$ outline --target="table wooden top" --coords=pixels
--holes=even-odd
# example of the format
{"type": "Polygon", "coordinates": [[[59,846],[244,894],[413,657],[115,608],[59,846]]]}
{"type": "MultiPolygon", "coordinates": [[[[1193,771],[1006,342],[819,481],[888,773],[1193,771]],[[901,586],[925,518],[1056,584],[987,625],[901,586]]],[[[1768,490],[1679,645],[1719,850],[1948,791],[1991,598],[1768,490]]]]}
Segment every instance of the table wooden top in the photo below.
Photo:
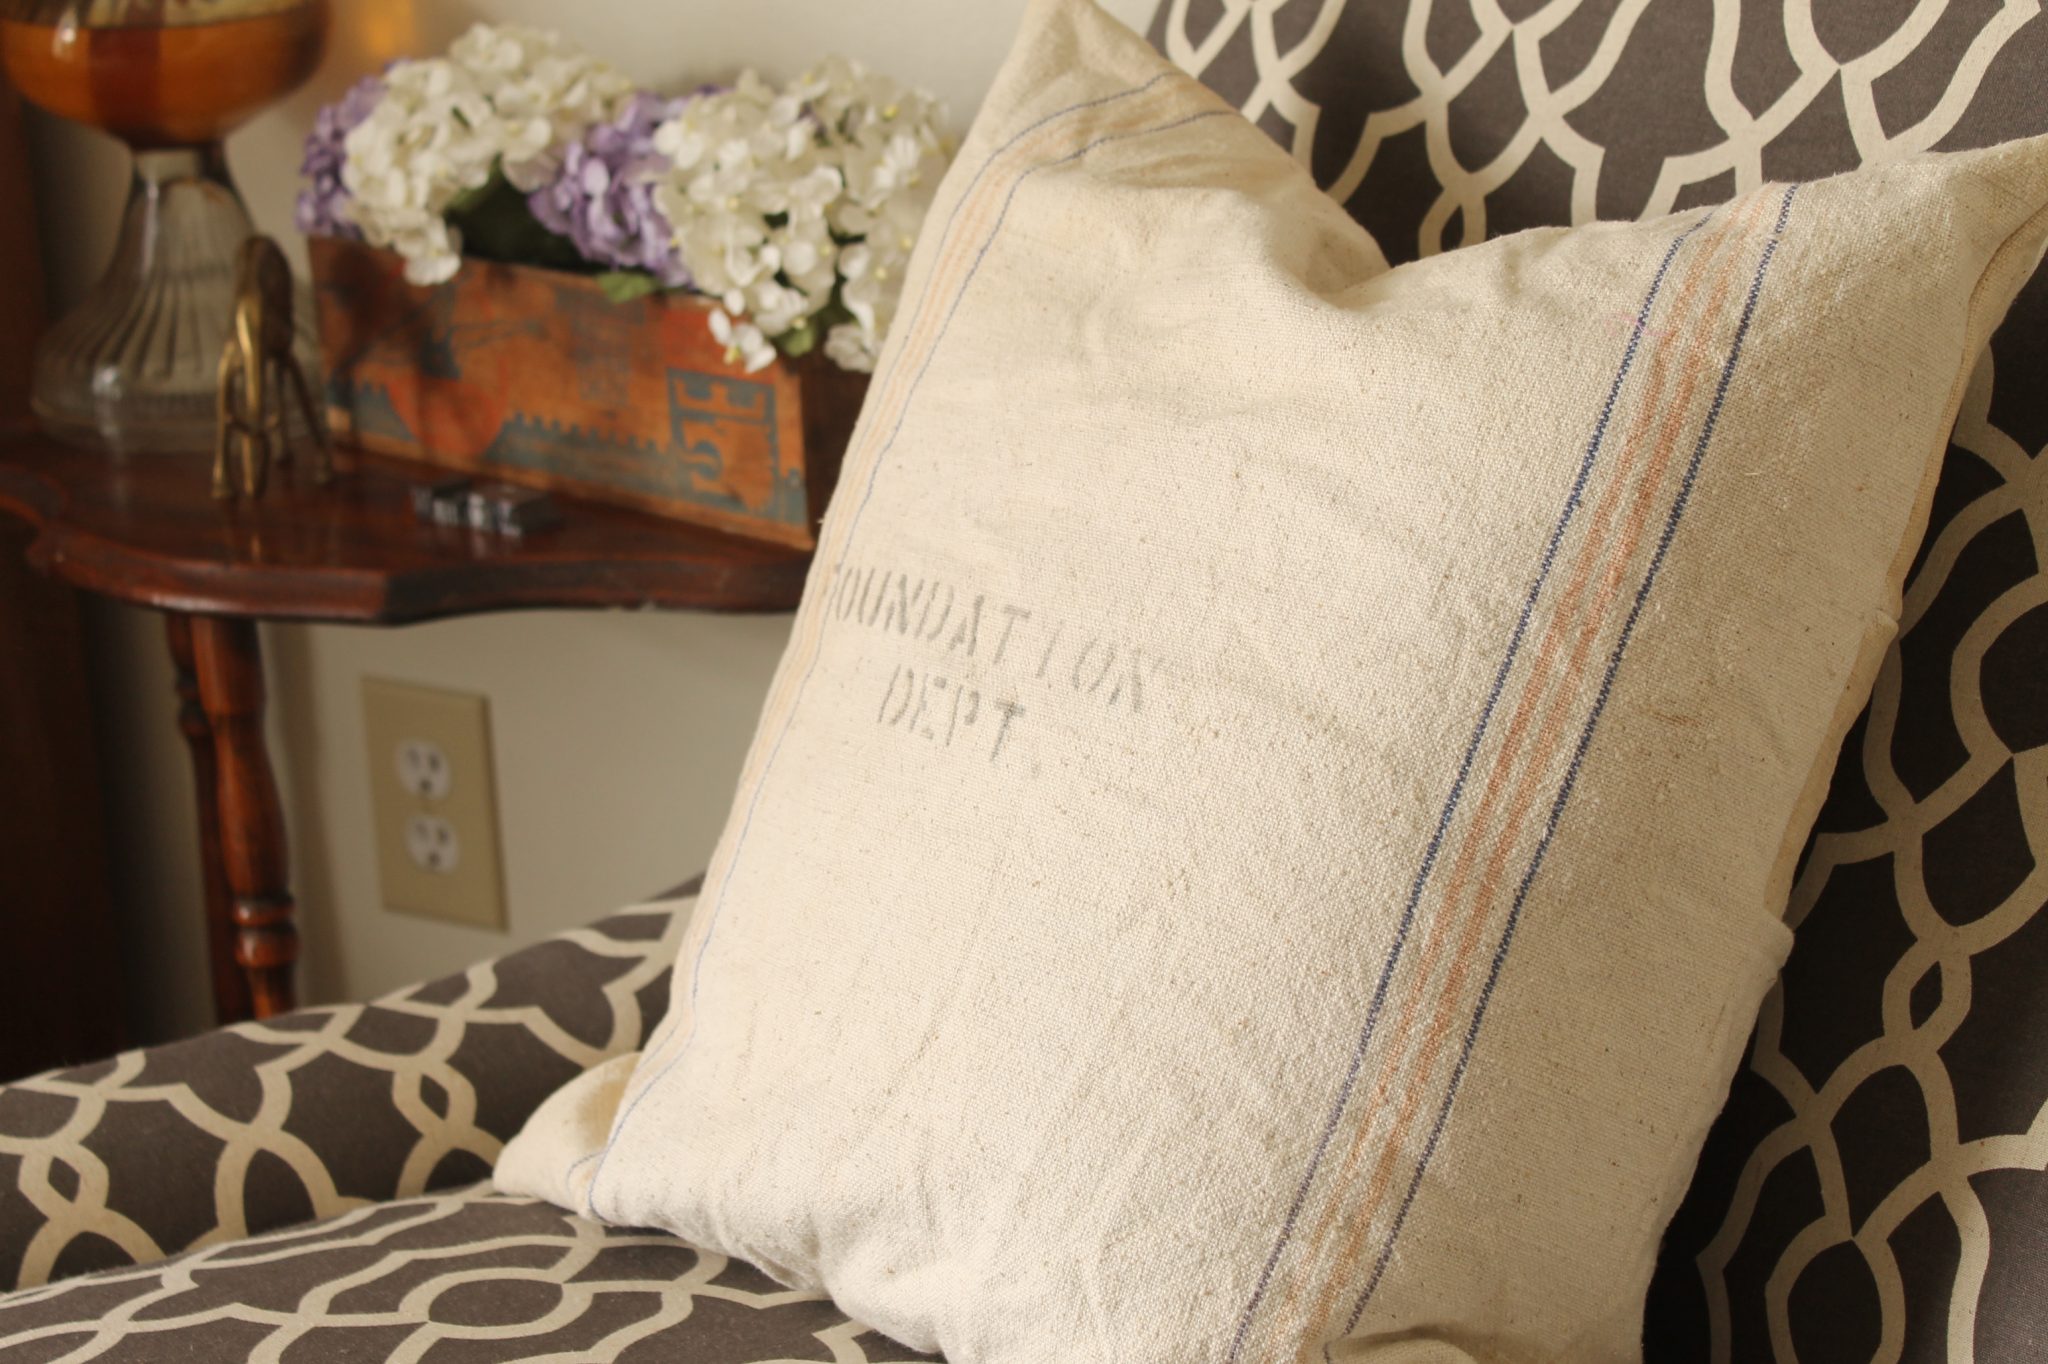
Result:
{"type": "Polygon", "coordinates": [[[477,612],[536,607],[648,607],[732,611],[792,609],[800,596],[810,553],[745,539],[648,514],[558,495],[565,522],[555,529],[515,539],[423,523],[412,512],[411,488],[450,476],[437,466],[347,450],[338,451],[336,480],[322,489],[301,476],[307,459],[274,473],[261,501],[219,502],[210,497],[210,455],[114,455],[71,448],[34,433],[0,429],[0,508],[17,511],[38,529],[31,561],[80,588],[149,607],[183,612],[346,623],[395,624],[477,612]]]}

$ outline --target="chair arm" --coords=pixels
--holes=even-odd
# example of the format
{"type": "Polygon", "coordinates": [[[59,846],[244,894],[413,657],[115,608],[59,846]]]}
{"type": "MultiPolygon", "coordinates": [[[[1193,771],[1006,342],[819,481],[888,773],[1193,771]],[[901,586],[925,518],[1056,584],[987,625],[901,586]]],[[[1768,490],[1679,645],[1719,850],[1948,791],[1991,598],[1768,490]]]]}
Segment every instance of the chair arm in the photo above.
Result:
{"type": "Polygon", "coordinates": [[[639,906],[445,978],[362,1004],[311,1009],[0,1086],[0,1292],[116,1265],[149,1263],[173,1253],[487,1177],[500,1150],[542,1100],[576,1074],[610,1057],[637,1049],[666,1008],[668,970],[694,898],[695,883],[664,901],[639,906]]]}

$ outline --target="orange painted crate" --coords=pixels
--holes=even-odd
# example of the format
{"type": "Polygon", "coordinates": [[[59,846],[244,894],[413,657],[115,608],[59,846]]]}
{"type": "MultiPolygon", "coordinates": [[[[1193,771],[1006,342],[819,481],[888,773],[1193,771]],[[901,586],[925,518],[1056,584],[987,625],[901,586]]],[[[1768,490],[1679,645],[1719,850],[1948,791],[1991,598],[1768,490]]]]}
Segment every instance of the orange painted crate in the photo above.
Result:
{"type": "Polygon", "coordinates": [[[310,238],[329,422],[338,438],[371,450],[424,459],[449,468],[627,505],[761,539],[811,548],[866,389],[868,376],[843,371],[818,352],[750,374],[726,361],[706,322],[710,301],[678,294],[614,304],[591,277],[469,259],[453,281],[429,288],[407,284],[397,255],[345,239],[310,238]]]}

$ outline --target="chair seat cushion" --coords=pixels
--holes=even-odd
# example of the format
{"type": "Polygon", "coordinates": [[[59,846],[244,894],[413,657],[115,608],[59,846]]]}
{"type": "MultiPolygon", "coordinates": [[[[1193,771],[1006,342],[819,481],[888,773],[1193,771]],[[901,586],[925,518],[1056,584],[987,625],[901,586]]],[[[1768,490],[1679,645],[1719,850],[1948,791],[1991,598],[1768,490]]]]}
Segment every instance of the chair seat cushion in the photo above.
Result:
{"type": "Polygon", "coordinates": [[[404,1358],[427,1364],[475,1364],[540,1358],[685,1364],[764,1364],[797,1361],[872,1364],[929,1359],[869,1331],[814,1294],[781,1289],[748,1264],[691,1247],[669,1235],[609,1228],[544,1204],[477,1188],[380,1204],[288,1231],[211,1246],[147,1267],[117,1270],[0,1297],[0,1364],[59,1359],[96,1361],[239,1360],[262,1354],[283,1364],[404,1358]]]}
{"type": "Polygon", "coordinates": [[[478,1179],[545,1096],[577,1074],[640,1046],[665,1009],[669,966],[694,903],[695,883],[658,902],[637,906],[377,1001],[304,1010],[0,1086],[0,1293],[102,1269],[154,1263],[183,1250],[306,1223],[364,1206],[463,1186],[478,1179]]]}

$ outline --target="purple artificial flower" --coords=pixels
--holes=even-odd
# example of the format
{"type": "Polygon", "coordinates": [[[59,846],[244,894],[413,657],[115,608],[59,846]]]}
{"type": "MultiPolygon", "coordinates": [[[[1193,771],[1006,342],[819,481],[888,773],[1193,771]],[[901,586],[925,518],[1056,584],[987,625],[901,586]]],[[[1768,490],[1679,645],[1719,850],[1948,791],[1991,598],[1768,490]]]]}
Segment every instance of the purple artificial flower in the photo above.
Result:
{"type": "Polygon", "coordinates": [[[535,192],[528,201],[535,218],[550,230],[570,239],[585,260],[615,269],[646,271],[668,288],[686,288],[692,280],[674,244],[672,226],[656,202],[654,179],[669,163],[653,146],[654,133],[707,88],[674,99],[644,92],[634,95],[614,119],[596,124],[564,149],[562,168],[554,183],[535,192]]]}
{"type": "Polygon", "coordinates": [[[340,100],[322,108],[306,140],[301,174],[306,183],[296,202],[295,224],[302,233],[358,239],[362,232],[343,210],[351,195],[342,180],[347,135],[370,115],[386,90],[382,77],[373,75],[360,79],[340,100]]]}

